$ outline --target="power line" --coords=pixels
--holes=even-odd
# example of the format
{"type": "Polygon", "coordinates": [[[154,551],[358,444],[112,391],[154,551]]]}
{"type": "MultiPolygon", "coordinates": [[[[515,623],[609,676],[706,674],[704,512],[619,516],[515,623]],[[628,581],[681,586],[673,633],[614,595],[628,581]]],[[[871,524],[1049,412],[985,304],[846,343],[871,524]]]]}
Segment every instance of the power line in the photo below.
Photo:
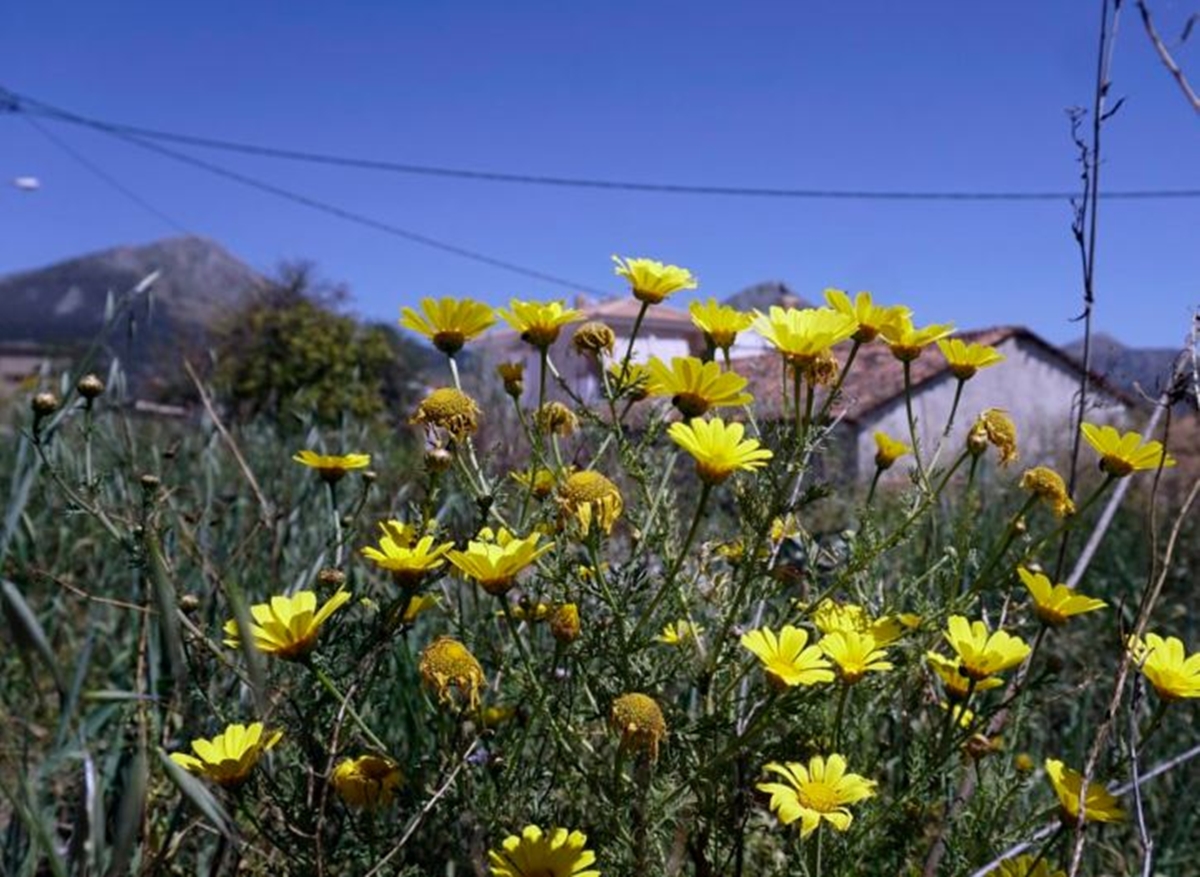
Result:
{"type": "MultiPolygon", "coordinates": [[[[207,172],[244,186],[382,233],[505,271],[579,292],[606,297],[610,292],[428,236],[253,177],[121,131],[99,127],[101,132],[142,149],[207,172]]],[[[0,111],[11,108],[0,103],[0,111]]],[[[44,114],[51,118],[57,118],[52,114],[44,114]]],[[[0,91],[0,100],[5,96],[0,91]]]]}
{"type": "Polygon", "coordinates": [[[141,208],[177,231],[184,234],[191,234],[187,227],[145,199],[45,127],[30,115],[25,115],[23,120],[64,153],[102,181],[141,208]]]}
{"type": "MultiPolygon", "coordinates": [[[[399,162],[259,145],[112,122],[82,116],[0,88],[0,97],[8,95],[8,104],[0,109],[27,114],[32,112],[116,134],[268,158],[373,171],[468,180],[540,186],[679,195],[837,200],[979,202],[1012,202],[1063,201],[1078,197],[1078,192],[1048,191],[902,191],[677,184],[517,173],[399,162]]],[[[1117,200],[1152,200],[1200,198],[1200,189],[1145,189],[1101,192],[1099,197],[1117,200]]]]}

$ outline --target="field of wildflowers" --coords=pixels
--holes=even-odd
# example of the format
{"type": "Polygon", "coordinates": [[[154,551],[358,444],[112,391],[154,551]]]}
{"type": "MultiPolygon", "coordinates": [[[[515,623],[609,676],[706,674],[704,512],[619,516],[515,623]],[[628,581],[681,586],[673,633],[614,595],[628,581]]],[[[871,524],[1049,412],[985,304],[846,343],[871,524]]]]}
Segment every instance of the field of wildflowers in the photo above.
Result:
{"type": "MultiPolygon", "coordinates": [[[[445,355],[444,380],[410,414],[418,446],[366,424],[308,432],[305,448],[285,447],[269,423],[228,428],[211,402],[199,427],[132,421],[114,404],[121,373],[65,377],[57,392],[39,393],[4,459],[8,500],[0,541],[7,636],[1,662],[0,875],[148,874],[461,875],[584,877],[627,875],[1035,875],[1140,873],[1152,846],[1155,874],[1195,875],[1194,700],[1200,693],[1193,604],[1195,486],[1168,507],[1155,490],[1175,461],[1159,440],[1082,421],[1085,454],[1075,496],[1055,468],[1021,463],[1020,425],[999,409],[956,412],[974,423],[964,446],[923,446],[910,405],[908,435],[877,435],[876,478],[859,486],[822,468],[841,386],[862,345],[885,345],[906,368],[920,356],[945,356],[959,384],[1003,363],[997,351],[954,338],[951,324],[918,325],[909,309],[830,289],[826,307],[743,314],[711,301],[690,308],[710,355],[638,363],[608,328],[557,302],[515,301],[500,311],[472,300],[426,299],[400,320],[445,355]],[[727,352],[741,332],[758,332],[785,362],[784,417],[762,422],[727,352]],[[1065,584],[1097,509],[1122,479],[1142,482],[1077,588],[1065,584]],[[473,342],[502,320],[540,355],[537,374],[509,362],[459,370],[473,342]],[[549,349],[564,332],[601,377],[602,404],[587,405],[559,377],[549,349]],[[488,431],[485,388],[503,388],[521,432],[506,439],[488,431]],[[537,387],[537,406],[523,410],[525,382],[537,387]],[[909,474],[900,489],[881,475],[901,468],[909,474]]],[[[615,266],[644,312],[698,282],[687,269],[632,257],[615,266]]]]}

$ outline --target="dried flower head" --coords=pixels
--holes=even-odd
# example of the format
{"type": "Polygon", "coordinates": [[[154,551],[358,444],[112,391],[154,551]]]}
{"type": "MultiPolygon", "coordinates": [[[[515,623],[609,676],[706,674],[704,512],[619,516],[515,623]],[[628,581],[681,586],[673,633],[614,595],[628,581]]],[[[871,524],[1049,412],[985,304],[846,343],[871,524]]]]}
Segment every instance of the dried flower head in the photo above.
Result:
{"type": "Polygon", "coordinates": [[[661,710],[655,700],[642,693],[627,693],[613,700],[610,719],[613,728],[621,737],[621,744],[623,748],[647,753],[652,760],[657,759],[660,743],[667,733],[667,726],[661,710]]]}
{"type": "Polygon", "coordinates": [[[448,636],[440,636],[427,646],[422,653],[418,669],[425,686],[433,691],[441,703],[453,704],[455,689],[465,701],[466,707],[473,711],[478,708],[481,693],[487,682],[481,665],[472,653],[460,641],[448,636]]]}
{"type": "Polygon", "coordinates": [[[461,440],[477,431],[481,411],[472,397],[453,387],[445,387],[434,390],[420,403],[409,422],[423,425],[428,430],[443,430],[456,440],[461,440]]]}
{"type": "Polygon", "coordinates": [[[623,511],[623,501],[620,491],[614,483],[598,472],[588,470],[571,474],[559,487],[557,496],[558,502],[564,514],[576,520],[585,537],[594,525],[607,535],[623,511]]]}
{"type": "Polygon", "coordinates": [[[331,777],[331,783],[340,797],[350,806],[370,811],[374,811],[389,806],[403,780],[402,774],[396,762],[389,758],[375,755],[365,755],[355,758],[342,760],[335,768],[331,777]]]}
{"type": "Polygon", "coordinates": [[[565,437],[571,435],[578,429],[579,419],[571,409],[562,402],[550,401],[542,405],[534,414],[534,422],[538,429],[545,435],[555,434],[565,437]]]}
{"type": "Polygon", "coordinates": [[[603,352],[612,357],[617,338],[611,327],[601,321],[589,321],[584,323],[576,329],[572,337],[572,344],[577,353],[599,357],[603,352]]]}
{"type": "Polygon", "coordinates": [[[1066,484],[1060,475],[1048,467],[1040,466],[1026,470],[1020,480],[1020,486],[1047,503],[1056,517],[1063,518],[1075,514],[1075,506],[1068,494],[1066,484]]]}

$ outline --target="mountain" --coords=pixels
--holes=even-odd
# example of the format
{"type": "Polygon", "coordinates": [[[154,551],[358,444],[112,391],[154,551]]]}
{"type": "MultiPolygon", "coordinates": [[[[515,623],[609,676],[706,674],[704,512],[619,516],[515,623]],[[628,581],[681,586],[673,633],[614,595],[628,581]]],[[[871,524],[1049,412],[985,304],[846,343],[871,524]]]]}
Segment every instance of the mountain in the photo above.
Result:
{"type": "MultiPolygon", "coordinates": [[[[1130,348],[1108,334],[1098,333],[1092,336],[1091,351],[1091,368],[1116,386],[1138,396],[1138,389],[1151,397],[1157,397],[1169,379],[1178,351],[1167,348],[1130,348]]],[[[1079,339],[1064,346],[1063,351],[1081,362],[1083,354],[1083,340],[1079,339]]]]}
{"type": "MultiPolygon", "coordinates": [[[[164,239],[141,246],[121,246],[73,258],[45,267],[0,277],[0,298],[6,310],[0,323],[0,341],[25,341],[68,346],[91,340],[103,325],[106,299],[110,291],[118,295],[131,289],[154,270],[162,272],[153,287],[145,332],[169,344],[175,336],[199,337],[224,312],[237,305],[249,291],[262,283],[263,277],[214,242],[197,236],[164,239]]],[[[147,314],[147,307],[138,307],[138,314],[147,314]]]]}
{"type": "Polygon", "coordinates": [[[749,312],[756,310],[768,311],[771,306],[802,308],[813,306],[794,292],[791,288],[781,281],[765,281],[750,286],[726,298],[724,303],[739,310],[749,312]]]}

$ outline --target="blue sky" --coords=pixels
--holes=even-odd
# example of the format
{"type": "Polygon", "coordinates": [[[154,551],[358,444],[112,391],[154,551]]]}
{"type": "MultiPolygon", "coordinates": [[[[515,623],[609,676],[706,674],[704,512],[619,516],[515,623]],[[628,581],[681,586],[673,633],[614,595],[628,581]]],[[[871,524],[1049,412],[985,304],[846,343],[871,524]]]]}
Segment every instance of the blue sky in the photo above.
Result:
{"type": "MultiPolygon", "coordinates": [[[[41,2],[0,5],[0,84],[86,115],[201,135],[408,162],[645,181],[859,189],[1073,190],[1079,174],[1064,109],[1090,100],[1099,4],[1070,0],[998,3],[928,2],[512,2],[508,3],[126,2],[41,2]]],[[[781,279],[812,298],[827,286],[872,290],[879,299],[912,304],[920,321],[952,320],[963,327],[1023,322],[1056,342],[1076,337],[1080,274],[1067,205],[1056,203],[961,204],[798,201],[593,192],[363,173],[212,153],[197,153],[237,170],[418,232],[618,293],[609,254],[647,255],[690,266],[702,280],[700,294],[722,297],[758,280],[781,279]]],[[[311,257],[329,277],[350,283],[357,312],[384,320],[421,295],[469,295],[492,301],[569,296],[570,291],[482,266],[307,211],[83,130],[57,126],[54,133],[190,230],[212,237],[260,269],[289,257],[311,257]]],[[[15,117],[0,117],[0,273],[90,250],[174,234],[171,228],[114,192],[15,117]],[[6,180],[26,173],[42,179],[40,192],[20,193],[6,180]]],[[[1103,203],[1096,327],[1136,345],[1172,345],[1182,338],[1200,294],[1200,200],[1103,203]]],[[[1198,121],[1154,56],[1132,7],[1123,10],[1115,58],[1114,93],[1127,103],[1105,130],[1104,185],[1113,189],[1200,188],[1198,121]]],[[[1159,26],[1173,40],[1190,4],[1158,0],[1159,26]]],[[[1200,80],[1194,39],[1178,57],[1200,80]]]]}

